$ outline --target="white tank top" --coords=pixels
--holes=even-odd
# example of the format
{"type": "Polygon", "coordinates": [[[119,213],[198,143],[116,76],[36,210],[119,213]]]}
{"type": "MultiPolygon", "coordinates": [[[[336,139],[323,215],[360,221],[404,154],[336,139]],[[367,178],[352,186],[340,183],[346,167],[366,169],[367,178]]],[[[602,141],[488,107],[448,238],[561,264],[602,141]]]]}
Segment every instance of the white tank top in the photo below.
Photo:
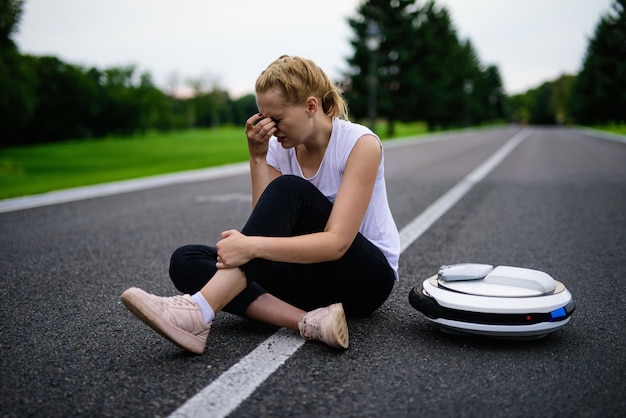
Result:
{"type": "MultiPolygon", "coordinates": [[[[378,138],[371,130],[364,126],[340,119],[335,118],[332,122],[332,131],[330,140],[317,173],[313,177],[305,178],[296,156],[295,148],[284,149],[275,137],[270,138],[266,160],[268,164],[282,173],[294,175],[304,178],[315,185],[333,204],[337,195],[348,158],[357,141],[364,135],[372,135],[378,138]]],[[[388,203],[384,173],[384,154],[379,164],[372,196],[359,231],[363,235],[381,250],[398,278],[398,265],[400,249],[399,234],[388,203]]]]}

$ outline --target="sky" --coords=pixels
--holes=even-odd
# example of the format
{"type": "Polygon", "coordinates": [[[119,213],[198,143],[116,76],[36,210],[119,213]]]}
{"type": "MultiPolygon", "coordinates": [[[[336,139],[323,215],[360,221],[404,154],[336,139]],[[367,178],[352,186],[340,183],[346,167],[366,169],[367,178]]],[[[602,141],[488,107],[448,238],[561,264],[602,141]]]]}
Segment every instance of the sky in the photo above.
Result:
{"type": "MultiPolygon", "coordinates": [[[[140,72],[149,72],[157,86],[169,92],[175,89],[181,91],[190,79],[201,80],[229,91],[234,98],[253,91],[255,80],[263,69],[283,53],[312,59],[334,79],[338,80],[347,69],[347,58],[353,54],[349,41],[353,35],[346,18],[352,17],[363,0],[195,0],[26,0],[18,29],[13,38],[22,54],[55,56],[67,63],[100,69],[132,65],[140,72]]],[[[506,94],[517,94],[555,79],[563,73],[574,74],[580,71],[588,43],[602,15],[609,13],[612,0],[437,0],[436,4],[447,7],[460,40],[470,39],[482,64],[499,66],[506,94]]]]}

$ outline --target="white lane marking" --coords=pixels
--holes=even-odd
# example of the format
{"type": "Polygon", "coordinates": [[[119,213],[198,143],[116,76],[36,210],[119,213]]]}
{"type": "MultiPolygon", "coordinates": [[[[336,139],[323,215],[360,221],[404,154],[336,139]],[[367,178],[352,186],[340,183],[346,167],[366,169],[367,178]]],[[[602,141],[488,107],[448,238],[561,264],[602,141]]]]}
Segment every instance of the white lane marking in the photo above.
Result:
{"type": "MultiPolygon", "coordinates": [[[[191,398],[168,417],[172,418],[193,417],[226,417],[244,401],[271,375],[303,345],[304,341],[292,330],[280,329],[249,354],[225,372],[208,386],[191,398]]],[[[526,128],[510,139],[495,153],[434,203],[400,232],[401,252],[403,252],[466,193],[492,170],[520,143],[531,134],[526,128]]]]}
{"type": "Polygon", "coordinates": [[[196,196],[196,202],[200,203],[207,202],[218,202],[222,203],[235,201],[236,202],[244,202],[251,203],[252,199],[252,194],[236,193],[228,193],[230,194],[205,196],[205,195],[196,196]]]}
{"type": "Polygon", "coordinates": [[[75,188],[47,193],[10,199],[0,200],[0,213],[16,211],[25,209],[77,201],[135,191],[161,187],[169,185],[194,182],[245,174],[249,173],[249,162],[205,169],[188,171],[129,180],[75,188]]]}
{"type": "Polygon", "coordinates": [[[507,141],[500,149],[447,192],[432,204],[416,218],[403,228],[400,234],[401,248],[401,253],[421,235],[437,220],[464,196],[473,186],[479,182],[490,172],[521,142],[530,135],[529,129],[524,129],[507,141]]]}
{"type": "Polygon", "coordinates": [[[621,134],[602,131],[590,128],[584,128],[580,127],[575,129],[574,131],[593,138],[608,140],[624,143],[626,143],[626,135],[621,134]]]}
{"type": "Polygon", "coordinates": [[[256,389],[303,345],[305,341],[293,331],[281,328],[240,361],[234,365],[208,386],[189,400],[169,416],[174,418],[191,417],[225,417],[253,393],[256,389]]]}

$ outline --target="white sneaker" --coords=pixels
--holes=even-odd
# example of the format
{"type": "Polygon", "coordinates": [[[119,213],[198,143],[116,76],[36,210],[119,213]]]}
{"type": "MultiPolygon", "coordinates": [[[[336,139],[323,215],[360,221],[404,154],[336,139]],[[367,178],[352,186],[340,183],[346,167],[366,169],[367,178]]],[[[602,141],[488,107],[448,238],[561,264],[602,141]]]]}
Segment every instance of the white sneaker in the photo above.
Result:
{"type": "Polygon", "coordinates": [[[348,328],[342,304],[338,303],[332,305],[314,310],[305,314],[299,322],[298,326],[302,337],[307,340],[321,341],[333,348],[341,348],[346,349],[349,344],[349,337],[348,328]]]}
{"type": "Polygon", "coordinates": [[[197,354],[203,354],[211,324],[205,323],[199,306],[191,300],[190,295],[183,295],[171,297],[159,297],[148,293],[138,288],[130,288],[122,293],[121,299],[125,306],[137,317],[157,332],[175,344],[182,348],[197,354]]]}

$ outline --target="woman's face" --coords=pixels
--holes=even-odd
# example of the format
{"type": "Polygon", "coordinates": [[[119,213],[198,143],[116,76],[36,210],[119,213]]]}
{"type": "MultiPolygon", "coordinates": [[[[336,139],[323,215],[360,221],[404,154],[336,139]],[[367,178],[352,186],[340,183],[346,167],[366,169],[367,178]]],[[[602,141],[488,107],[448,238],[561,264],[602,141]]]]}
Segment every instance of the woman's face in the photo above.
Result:
{"type": "Polygon", "coordinates": [[[299,104],[288,104],[283,97],[278,89],[274,89],[266,92],[257,94],[257,104],[261,115],[272,119],[276,125],[277,129],[274,134],[278,141],[285,148],[291,148],[296,146],[305,142],[310,135],[312,127],[311,120],[307,113],[307,108],[305,103],[299,104]]]}

